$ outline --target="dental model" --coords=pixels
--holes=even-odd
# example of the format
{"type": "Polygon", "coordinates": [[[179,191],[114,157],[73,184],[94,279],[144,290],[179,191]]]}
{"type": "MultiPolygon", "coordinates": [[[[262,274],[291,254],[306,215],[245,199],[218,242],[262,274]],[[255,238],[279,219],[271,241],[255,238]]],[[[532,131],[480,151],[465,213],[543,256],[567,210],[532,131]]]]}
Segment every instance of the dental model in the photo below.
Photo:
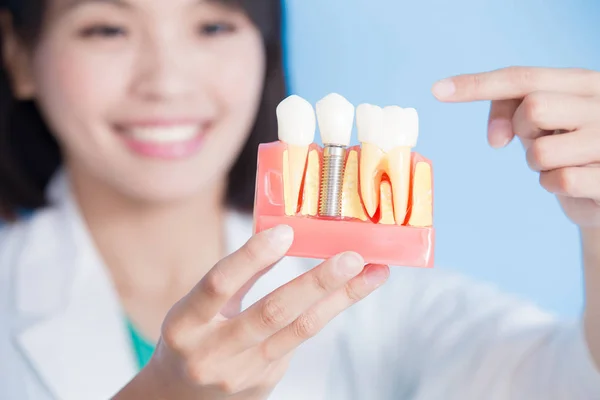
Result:
{"type": "Polygon", "coordinates": [[[309,146],[314,140],[316,125],[315,114],[312,105],[304,99],[298,96],[292,95],[281,102],[277,107],[276,112],[278,123],[278,132],[279,140],[288,144],[287,149],[284,155],[283,172],[286,177],[284,180],[284,188],[286,201],[285,208],[286,215],[295,215],[298,209],[298,204],[300,191],[305,172],[305,167],[309,146]]]}
{"type": "Polygon", "coordinates": [[[294,241],[287,255],[323,259],[344,251],[356,251],[369,263],[429,268],[433,266],[434,235],[433,220],[433,179],[431,162],[412,150],[417,144],[419,129],[418,113],[415,109],[395,106],[381,107],[369,104],[361,104],[356,108],[341,95],[333,93],[317,102],[315,110],[309,102],[294,94],[281,102],[277,108],[279,141],[259,145],[254,215],[254,231],[259,232],[279,224],[291,225],[295,232],[294,241]],[[349,147],[351,134],[355,116],[360,145],[349,147]],[[318,120],[323,147],[313,143],[318,120]]]}
{"type": "Polygon", "coordinates": [[[403,109],[397,106],[391,106],[383,108],[368,104],[361,104],[357,110],[357,121],[358,137],[361,144],[361,169],[360,176],[361,194],[367,213],[373,218],[379,204],[381,189],[385,190],[385,198],[389,197],[389,190],[392,189],[394,219],[396,224],[402,225],[406,216],[409,190],[411,150],[416,146],[418,135],[418,114],[414,108],[403,109]],[[390,181],[384,181],[382,187],[382,179],[384,172],[390,181]],[[392,182],[390,189],[388,182],[392,182]]]}
{"type": "Polygon", "coordinates": [[[322,140],[324,144],[322,174],[319,199],[319,215],[323,217],[340,217],[342,210],[342,190],[346,156],[346,148],[350,143],[354,117],[354,106],[341,96],[335,93],[327,96],[317,103],[316,110],[322,140]]]}

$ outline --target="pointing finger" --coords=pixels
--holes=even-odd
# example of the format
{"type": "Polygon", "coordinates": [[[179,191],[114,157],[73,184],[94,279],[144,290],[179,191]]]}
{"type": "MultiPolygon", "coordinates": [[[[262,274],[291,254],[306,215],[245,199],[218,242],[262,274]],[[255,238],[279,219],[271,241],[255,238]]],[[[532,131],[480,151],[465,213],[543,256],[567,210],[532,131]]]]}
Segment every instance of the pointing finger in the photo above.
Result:
{"type": "Polygon", "coordinates": [[[600,95],[600,72],[579,69],[569,69],[521,67],[510,67],[493,71],[480,73],[459,75],[437,82],[432,89],[435,96],[441,101],[456,102],[466,102],[490,100],[497,100],[520,99],[535,91],[551,91],[586,96],[600,95]]]}

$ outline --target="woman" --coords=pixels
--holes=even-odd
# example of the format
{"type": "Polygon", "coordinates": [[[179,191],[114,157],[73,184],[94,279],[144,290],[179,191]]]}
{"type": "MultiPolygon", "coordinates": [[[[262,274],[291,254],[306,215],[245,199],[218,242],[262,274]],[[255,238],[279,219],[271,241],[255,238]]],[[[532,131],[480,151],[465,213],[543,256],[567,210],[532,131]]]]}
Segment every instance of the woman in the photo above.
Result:
{"type": "Polygon", "coordinates": [[[188,0],[9,0],[1,24],[4,65],[0,198],[5,215],[14,216],[22,209],[37,209],[29,219],[10,222],[0,234],[0,399],[285,399],[600,399],[600,245],[599,173],[591,164],[598,162],[600,73],[574,70],[510,69],[453,78],[435,85],[434,93],[442,101],[493,100],[489,138],[494,146],[506,145],[516,134],[524,141],[530,166],[540,172],[542,186],[558,195],[568,216],[581,227],[586,269],[587,307],[581,325],[557,321],[536,308],[454,276],[440,276],[438,271],[400,270],[390,279],[388,266],[366,265],[357,253],[341,254],[316,266],[298,259],[282,258],[293,239],[293,232],[285,226],[250,237],[256,143],[276,140],[275,105],[286,95],[281,66],[280,5],[274,0],[192,2],[188,0]],[[562,135],[546,135],[557,128],[574,132],[562,135]]]}

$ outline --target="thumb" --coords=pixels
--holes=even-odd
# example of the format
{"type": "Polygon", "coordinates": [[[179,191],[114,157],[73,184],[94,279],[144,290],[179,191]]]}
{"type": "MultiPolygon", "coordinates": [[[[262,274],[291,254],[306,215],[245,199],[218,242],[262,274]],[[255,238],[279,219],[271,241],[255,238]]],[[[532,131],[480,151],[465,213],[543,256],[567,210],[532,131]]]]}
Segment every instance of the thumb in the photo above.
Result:
{"type": "Polygon", "coordinates": [[[519,106],[521,101],[512,99],[510,100],[502,100],[492,101],[490,111],[488,122],[488,141],[491,146],[495,148],[499,148],[504,147],[511,142],[515,135],[513,130],[512,119],[515,112],[519,106]]]}

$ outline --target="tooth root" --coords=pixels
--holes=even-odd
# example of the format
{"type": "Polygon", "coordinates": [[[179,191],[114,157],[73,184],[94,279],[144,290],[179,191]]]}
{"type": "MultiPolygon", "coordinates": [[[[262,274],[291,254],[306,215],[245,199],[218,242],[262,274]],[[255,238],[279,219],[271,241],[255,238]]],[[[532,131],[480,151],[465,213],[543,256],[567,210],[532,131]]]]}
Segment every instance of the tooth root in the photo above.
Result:
{"type": "Polygon", "coordinates": [[[425,162],[417,162],[413,175],[411,209],[408,225],[415,227],[429,227],[433,225],[432,180],[432,174],[431,165],[425,162]]]}
{"type": "Polygon", "coordinates": [[[304,179],[304,185],[301,210],[300,211],[301,215],[317,216],[319,200],[320,172],[320,159],[318,151],[313,149],[309,152],[305,176],[304,179]]]}
{"type": "Polygon", "coordinates": [[[409,196],[410,180],[411,156],[411,148],[403,146],[392,149],[387,155],[387,166],[386,171],[390,178],[392,187],[394,216],[397,225],[402,225],[405,221],[407,210],[409,196]]]}
{"type": "Polygon", "coordinates": [[[283,155],[283,170],[285,210],[286,215],[295,215],[298,211],[298,202],[307,159],[308,150],[314,139],[316,126],[316,118],[313,106],[306,100],[296,95],[291,95],[280,102],[276,109],[278,132],[278,139],[287,145],[283,155]]]}
{"type": "Polygon", "coordinates": [[[380,214],[381,216],[379,222],[380,224],[384,224],[391,225],[395,224],[393,205],[392,187],[389,181],[385,180],[380,183],[380,214]]]}
{"type": "Polygon", "coordinates": [[[376,212],[379,205],[380,191],[380,185],[382,176],[382,172],[380,168],[381,161],[384,156],[383,151],[373,144],[369,143],[362,143],[361,147],[359,172],[360,176],[360,188],[362,201],[369,216],[373,217],[376,212]]]}
{"type": "Polygon", "coordinates": [[[283,156],[283,176],[285,208],[285,213],[290,216],[294,215],[298,212],[299,196],[305,169],[308,151],[308,146],[302,146],[288,145],[283,156]]]}
{"type": "Polygon", "coordinates": [[[346,161],[342,191],[342,217],[356,218],[364,221],[368,220],[367,216],[364,211],[360,198],[358,189],[359,185],[359,179],[358,172],[359,168],[358,161],[358,152],[355,150],[350,150],[346,161]]]}

